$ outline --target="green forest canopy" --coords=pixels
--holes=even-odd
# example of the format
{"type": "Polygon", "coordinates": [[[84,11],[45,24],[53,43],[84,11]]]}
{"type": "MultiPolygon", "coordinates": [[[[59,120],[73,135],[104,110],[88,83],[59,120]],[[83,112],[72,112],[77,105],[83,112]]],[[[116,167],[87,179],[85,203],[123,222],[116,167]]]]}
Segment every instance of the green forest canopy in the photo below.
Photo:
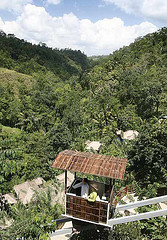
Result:
{"type": "MultiPolygon", "coordinates": [[[[59,172],[50,168],[50,164],[58,152],[67,148],[81,151],[85,150],[85,140],[97,140],[103,143],[100,153],[123,157],[128,157],[128,165],[125,182],[121,183],[122,186],[133,182],[138,185],[139,193],[149,197],[161,193],[161,189],[166,189],[167,175],[167,122],[166,118],[167,114],[167,28],[162,28],[161,30],[138,39],[133,43],[116,51],[112,54],[101,58],[89,59],[80,51],[68,49],[61,50],[48,48],[44,43],[34,45],[18,38],[11,34],[0,33],[0,165],[0,193],[10,192],[14,185],[39,176],[43,177],[46,181],[55,179],[55,175],[59,172]],[[116,134],[117,129],[124,131],[133,129],[139,131],[139,137],[132,142],[119,141],[116,134]]],[[[116,186],[120,188],[120,183],[116,186]]]]}

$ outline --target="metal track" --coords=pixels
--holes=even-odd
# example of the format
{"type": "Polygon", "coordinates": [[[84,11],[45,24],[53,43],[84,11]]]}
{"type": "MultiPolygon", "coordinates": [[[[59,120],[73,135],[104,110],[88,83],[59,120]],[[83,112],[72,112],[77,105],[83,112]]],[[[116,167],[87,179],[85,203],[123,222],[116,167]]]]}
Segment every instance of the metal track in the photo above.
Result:
{"type": "MultiPolygon", "coordinates": [[[[115,225],[130,222],[140,220],[147,219],[155,217],[163,216],[167,215],[167,209],[162,209],[164,210],[149,211],[151,212],[142,213],[134,215],[121,217],[120,218],[110,219],[108,221],[108,225],[112,226],[115,225]]],[[[133,203],[131,203],[123,205],[119,205],[116,209],[116,210],[121,211],[133,208],[136,208],[148,205],[155,204],[162,202],[166,202],[167,200],[167,195],[159,197],[144,200],[133,203]]]]}
{"type": "Polygon", "coordinates": [[[119,218],[111,219],[108,221],[108,225],[112,226],[115,225],[124,223],[131,222],[139,220],[147,219],[155,217],[163,216],[167,215],[167,209],[163,210],[159,210],[143,213],[130,216],[121,217],[119,218]]]}
{"type": "Polygon", "coordinates": [[[167,202],[167,195],[159,197],[158,197],[144,200],[135,202],[136,203],[130,203],[122,205],[118,205],[116,208],[116,210],[121,211],[133,208],[135,208],[148,205],[154,204],[162,202],[167,202]]]}

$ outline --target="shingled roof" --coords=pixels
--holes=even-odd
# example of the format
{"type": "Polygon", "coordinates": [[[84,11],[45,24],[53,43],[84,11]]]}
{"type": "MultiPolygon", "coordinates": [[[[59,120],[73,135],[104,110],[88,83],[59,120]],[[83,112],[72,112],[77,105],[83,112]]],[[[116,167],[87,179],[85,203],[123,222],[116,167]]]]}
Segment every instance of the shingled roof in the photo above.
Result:
{"type": "Polygon", "coordinates": [[[72,171],[75,172],[85,173],[94,175],[107,177],[117,179],[124,179],[124,175],[126,167],[127,159],[125,158],[119,158],[110,156],[95,154],[90,153],[86,152],[78,152],[69,150],[65,150],[65,151],[59,153],[55,159],[52,164],[53,169],[54,168],[72,171]]]}

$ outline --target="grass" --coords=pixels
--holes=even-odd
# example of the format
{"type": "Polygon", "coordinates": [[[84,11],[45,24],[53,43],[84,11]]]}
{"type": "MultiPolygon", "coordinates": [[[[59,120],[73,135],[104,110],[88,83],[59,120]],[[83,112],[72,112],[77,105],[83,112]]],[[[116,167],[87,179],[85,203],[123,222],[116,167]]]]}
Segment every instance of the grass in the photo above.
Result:
{"type": "Polygon", "coordinates": [[[22,85],[23,86],[28,89],[30,89],[32,85],[33,81],[33,77],[25,74],[19,73],[15,71],[4,68],[0,68],[0,85],[3,87],[7,88],[8,86],[12,87],[12,89],[14,93],[15,96],[18,96],[19,89],[22,85]]]}

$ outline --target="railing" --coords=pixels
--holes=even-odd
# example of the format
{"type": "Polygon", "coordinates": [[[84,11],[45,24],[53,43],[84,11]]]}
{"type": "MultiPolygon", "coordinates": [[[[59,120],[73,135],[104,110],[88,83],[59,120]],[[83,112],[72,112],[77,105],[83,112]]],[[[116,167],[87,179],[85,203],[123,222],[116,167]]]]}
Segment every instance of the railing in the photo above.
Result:
{"type": "Polygon", "coordinates": [[[93,202],[93,203],[88,201],[87,199],[77,196],[73,194],[66,194],[66,214],[67,216],[71,216],[76,218],[81,219],[88,221],[91,221],[95,223],[101,223],[106,224],[108,219],[108,202],[102,201],[103,200],[93,202]]]}
{"type": "Polygon", "coordinates": [[[121,211],[134,208],[140,207],[148,205],[155,204],[162,202],[166,202],[167,200],[167,195],[159,197],[158,197],[144,200],[138,201],[134,203],[133,202],[131,203],[121,205],[117,206],[116,210],[117,209],[119,211],[121,211]]]}
{"type": "MultiPolygon", "coordinates": [[[[121,217],[113,219],[109,219],[108,221],[108,225],[112,226],[115,225],[130,222],[145,219],[156,217],[163,216],[167,215],[167,209],[162,209],[164,210],[149,211],[151,212],[142,213],[130,216],[121,217]]],[[[167,200],[167,195],[159,197],[148,199],[136,202],[118,206],[116,209],[117,210],[125,210],[133,208],[136,208],[148,205],[155,204],[162,202],[166,202],[167,200]]]]}

